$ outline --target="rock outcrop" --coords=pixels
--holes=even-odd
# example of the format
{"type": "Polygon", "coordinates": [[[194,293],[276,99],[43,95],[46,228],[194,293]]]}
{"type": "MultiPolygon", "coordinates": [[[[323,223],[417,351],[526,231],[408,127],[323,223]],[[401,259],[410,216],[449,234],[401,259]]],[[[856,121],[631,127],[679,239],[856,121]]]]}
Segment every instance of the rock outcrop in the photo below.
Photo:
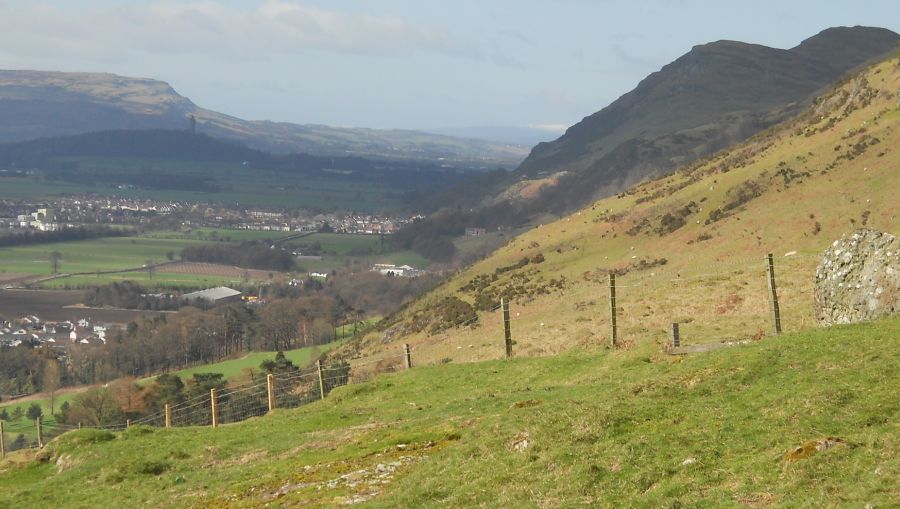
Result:
{"type": "Polygon", "coordinates": [[[816,271],[815,300],[815,310],[818,323],[824,326],[857,322],[875,319],[900,311],[900,237],[868,229],[861,229],[836,241],[825,253],[816,271]]]}

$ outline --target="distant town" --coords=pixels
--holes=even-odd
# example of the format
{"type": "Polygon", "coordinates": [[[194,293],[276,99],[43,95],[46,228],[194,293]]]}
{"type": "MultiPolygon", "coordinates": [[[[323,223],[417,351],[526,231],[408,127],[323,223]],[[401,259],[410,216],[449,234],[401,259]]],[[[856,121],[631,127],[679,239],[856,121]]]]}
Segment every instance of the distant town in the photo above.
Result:
{"type": "Polygon", "coordinates": [[[386,235],[395,233],[404,225],[422,216],[393,217],[347,212],[317,213],[300,210],[267,210],[249,207],[227,206],[189,202],[89,196],[71,196],[42,201],[22,201],[0,200],[0,232],[29,230],[50,231],[85,225],[143,225],[151,228],[155,225],[264,231],[305,232],[324,231],[349,234],[386,235]]]}

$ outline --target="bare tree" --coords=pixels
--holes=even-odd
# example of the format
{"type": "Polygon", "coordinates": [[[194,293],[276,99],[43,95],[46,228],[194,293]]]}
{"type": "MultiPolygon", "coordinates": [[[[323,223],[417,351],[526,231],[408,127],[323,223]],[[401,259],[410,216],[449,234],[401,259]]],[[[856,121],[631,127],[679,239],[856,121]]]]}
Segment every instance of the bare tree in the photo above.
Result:
{"type": "Polygon", "coordinates": [[[46,359],[44,365],[42,386],[43,390],[49,393],[50,405],[50,411],[51,415],[55,415],[55,392],[61,387],[61,368],[59,362],[55,359],[46,359]]]}
{"type": "Polygon", "coordinates": [[[59,251],[54,251],[50,253],[50,258],[52,273],[54,275],[59,273],[59,268],[62,255],[59,251]]]}

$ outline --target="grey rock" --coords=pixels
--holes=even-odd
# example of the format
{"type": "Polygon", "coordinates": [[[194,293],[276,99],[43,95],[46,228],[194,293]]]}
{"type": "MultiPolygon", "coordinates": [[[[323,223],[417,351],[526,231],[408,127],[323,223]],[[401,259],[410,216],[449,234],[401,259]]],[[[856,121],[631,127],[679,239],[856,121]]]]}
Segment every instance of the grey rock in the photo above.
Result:
{"type": "Polygon", "coordinates": [[[816,271],[815,298],[815,310],[817,322],[823,326],[851,323],[876,319],[900,311],[900,238],[890,234],[868,229],[860,229],[835,242],[824,254],[816,271]]]}

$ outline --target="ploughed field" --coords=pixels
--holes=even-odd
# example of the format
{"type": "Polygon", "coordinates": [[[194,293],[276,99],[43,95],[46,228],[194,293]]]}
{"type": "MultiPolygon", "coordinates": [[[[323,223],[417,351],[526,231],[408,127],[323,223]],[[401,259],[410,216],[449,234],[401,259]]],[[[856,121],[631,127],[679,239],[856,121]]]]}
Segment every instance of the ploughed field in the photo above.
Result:
{"type": "Polygon", "coordinates": [[[0,293],[0,317],[10,319],[26,315],[38,315],[42,320],[54,321],[77,320],[83,318],[89,318],[95,321],[115,323],[128,323],[141,316],[160,314],[157,311],[86,308],[79,306],[84,292],[76,290],[42,290],[2,289],[0,293]]]}

